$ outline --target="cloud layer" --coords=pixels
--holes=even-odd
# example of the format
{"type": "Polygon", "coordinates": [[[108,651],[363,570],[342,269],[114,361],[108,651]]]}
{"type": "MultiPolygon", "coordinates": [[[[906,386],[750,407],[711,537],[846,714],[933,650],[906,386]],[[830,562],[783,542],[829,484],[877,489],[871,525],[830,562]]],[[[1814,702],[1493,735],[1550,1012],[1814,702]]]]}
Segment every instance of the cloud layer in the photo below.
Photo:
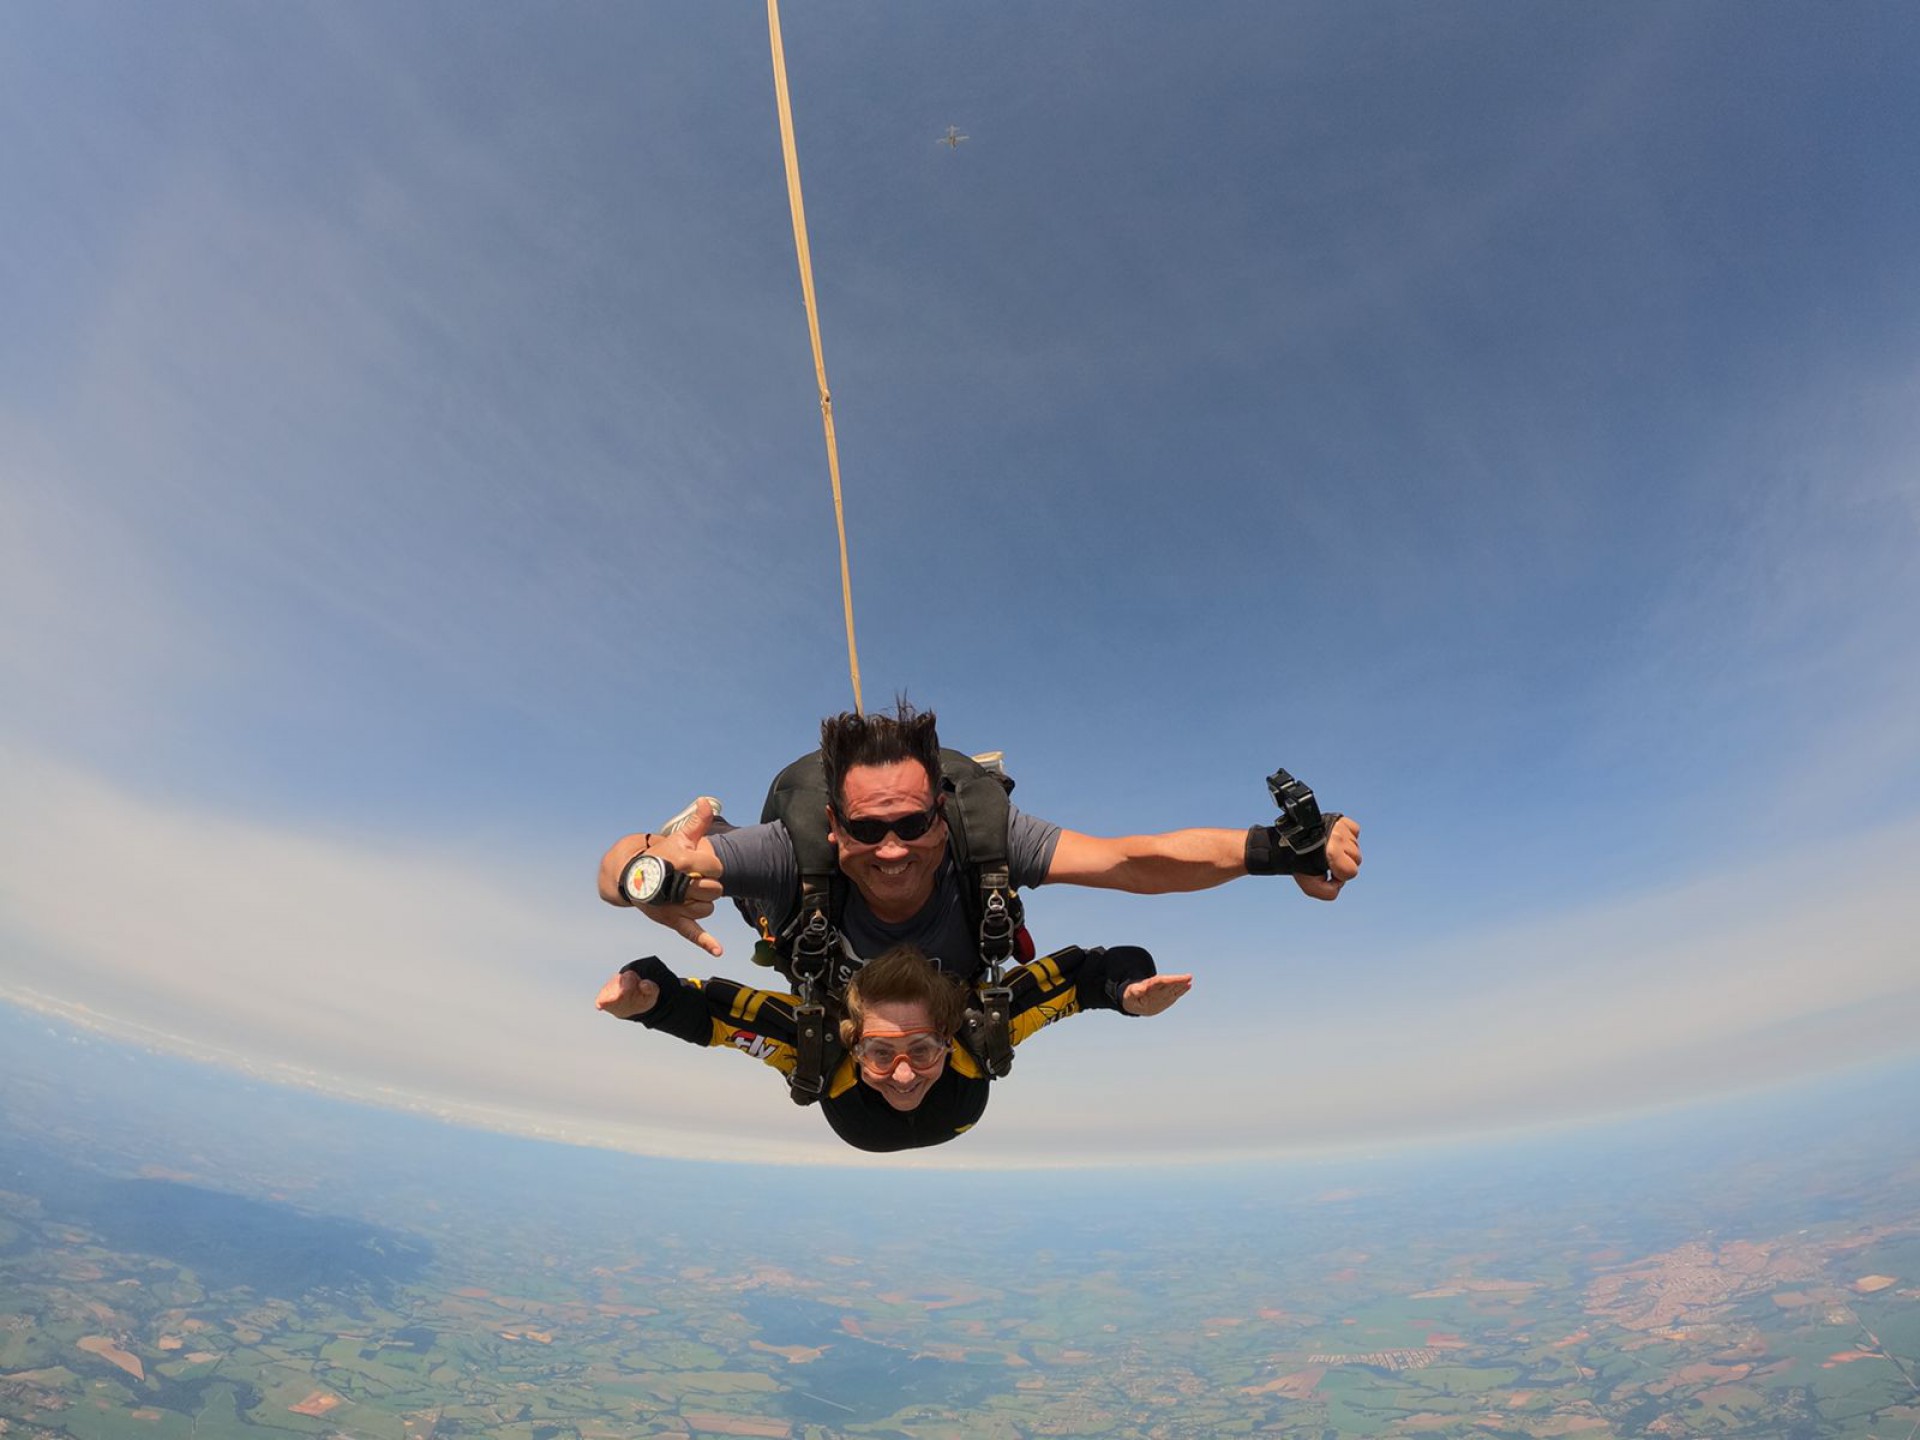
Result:
{"type": "MultiPolygon", "coordinates": [[[[740,1057],[700,1053],[592,1012],[590,996],[625,945],[674,952],[675,937],[586,900],[586,880],[531,854],[316,834],[129,794],[15,752],[0,854],[5,882],[8,999],[88,1018],[108,1030],[275,1078],[506,1128],[683,1156],[846,1160],[814,1116],[794,1112],[777,1077],[740,1057]]],[[[1157,1154],[1199,1160],[1553,1122],[1735,1090],[1909,1050],[1920,1031],[1919,900],[1903,882],[1920,858],[1920,826],[1854,837],[1866,863],[1818,883],[1786,861],[1520,927],[1462,937],[1406,958],[1391,996],[1360,966],[1304,1004],[1286,983],[1223,962],[1185,1005],[1155,1023],[1089,1015],[1036,1038],[959,1164],[1057,1160],[1061,1124],[1070,1123],[1079,1162],[1157,1154]]]]}

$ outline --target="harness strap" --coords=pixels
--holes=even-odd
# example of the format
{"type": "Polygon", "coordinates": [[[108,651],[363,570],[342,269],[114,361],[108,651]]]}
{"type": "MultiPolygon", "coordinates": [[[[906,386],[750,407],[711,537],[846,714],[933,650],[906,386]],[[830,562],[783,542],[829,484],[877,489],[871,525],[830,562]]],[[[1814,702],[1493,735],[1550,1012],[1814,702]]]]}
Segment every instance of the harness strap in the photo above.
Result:
{"type": "Polygon", "coordinates": [[[804,1106],[818,1102],[824,1093],[828,1064],[829,1023],[826,1009],[816,997],[829,970],[831,952],[838,943],[829,915],[826,889],[804,883],[801,901],[788,934],[791,940],[785,957],[790,978],[796,986],[798,1003],[795,1007],[795,1065],[788,1079],[790,1094],[795,1103],[804,1106]]]}
{"type": "Polygon", "coordinates": [[[1004,1078],[1011,1070],[1014,1058],[1010,1029],[1013,990],[1003,985],[995,984],[978,990],[979,1007],[968,1009],[958,1037],[966,1050],[992,1079],[1004,1078]]]}
{"type": "Polygon", "coordinates": [[[977,887],[963,887],[963,899],[976,930],[988,988],[999,986],[1004,965],[1031,944],[1024,937],[1024,907],[1011,882],[1009,847],[1009,796],[1014,783],[994,756],[990,764],[958,752],[942,750],[943,787],[947,794],[952,853],[963,874],[970,872],[977,876],[977,887]]]}
{"type": "Polygon", "coordinates": [[[795,1031],[795,1066],[788,1080],[791,1097],[797,1105],[806,1106],[818,1102],[824,1094],[827,1074],[828,1022],[825,1007],[808,999],[794,1009],[795,1031]]]}

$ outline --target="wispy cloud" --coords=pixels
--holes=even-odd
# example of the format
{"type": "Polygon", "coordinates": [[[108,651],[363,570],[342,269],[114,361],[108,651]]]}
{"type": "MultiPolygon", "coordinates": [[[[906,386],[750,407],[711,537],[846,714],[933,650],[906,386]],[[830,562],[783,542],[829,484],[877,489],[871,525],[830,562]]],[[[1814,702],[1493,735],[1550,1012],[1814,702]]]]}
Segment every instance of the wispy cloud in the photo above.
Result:
{"type": "Polygon", "coordinates": [[[571,867],[523,854],[482,856],[456,841],[332,836],[128,794],[102,782],[11,752],[3,850],[15,867],[4,887],[8,990],[34,1004],[90,1014],[100,1024],[298,1083],[473,1117],[513,1116],[515,1123],[663,1135],[665,1150],[706,1149],[709,1137],[772,1114],[778,1080],[719,1068],[709,1081],[689,1083],[684,1063],[702,1059],[595,1013],[591,995],[622,960],[669,935],[636,935],[634,918],[605,911],[591,895],[590,861],[571,867]]]}

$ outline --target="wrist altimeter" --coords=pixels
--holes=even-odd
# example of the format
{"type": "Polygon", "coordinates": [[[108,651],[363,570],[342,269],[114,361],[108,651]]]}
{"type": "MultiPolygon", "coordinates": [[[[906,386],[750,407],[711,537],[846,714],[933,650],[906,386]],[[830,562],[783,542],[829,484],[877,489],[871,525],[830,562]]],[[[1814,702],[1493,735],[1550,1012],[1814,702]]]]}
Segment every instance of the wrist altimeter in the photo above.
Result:
{"type": "Polygon", "coordinates": [[[683,903],[693,876],[681,871],[659,856],[644,852],[633,857],[622,871],[620,889],[625,898],[634,905],[675,905],[683,903]]]}
{"type": "Polygon", "coordinates": [[[1281,768],[1267,778],[1268,789],[1280,813],[1276,823],[1249,828],[1245,857],[1248,873],[1258,875],[1326,875],[1326,847],[1329,825],[1340,817],[1323,815],[1311,788],[1281,768]]]}

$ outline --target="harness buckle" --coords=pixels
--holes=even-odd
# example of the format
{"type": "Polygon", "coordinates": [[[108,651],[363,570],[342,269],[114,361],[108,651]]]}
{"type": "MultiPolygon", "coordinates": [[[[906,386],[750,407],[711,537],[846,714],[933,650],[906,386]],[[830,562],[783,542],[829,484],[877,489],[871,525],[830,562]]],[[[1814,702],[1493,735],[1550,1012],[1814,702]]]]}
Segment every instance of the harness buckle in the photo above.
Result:
{"type": "Polygon", "coordinates": [[[989,984],[998,984],[1002,965],[1015,953],[1015,933],[1022,922],[1021,907],[1012,889],[1010,873],[1005,868],[981,873],[982,902],[979,929],[979,948],[982,960],[987,964],[989,984]]]}
{"type": "Polygon", "coordinates": [[[789,967],[795,984],[809,986],[822,980],[828,972],[833,941],[833,931],[823,896],[807,896],[803,901],[804,908],[789,949],[789,967]]]}

